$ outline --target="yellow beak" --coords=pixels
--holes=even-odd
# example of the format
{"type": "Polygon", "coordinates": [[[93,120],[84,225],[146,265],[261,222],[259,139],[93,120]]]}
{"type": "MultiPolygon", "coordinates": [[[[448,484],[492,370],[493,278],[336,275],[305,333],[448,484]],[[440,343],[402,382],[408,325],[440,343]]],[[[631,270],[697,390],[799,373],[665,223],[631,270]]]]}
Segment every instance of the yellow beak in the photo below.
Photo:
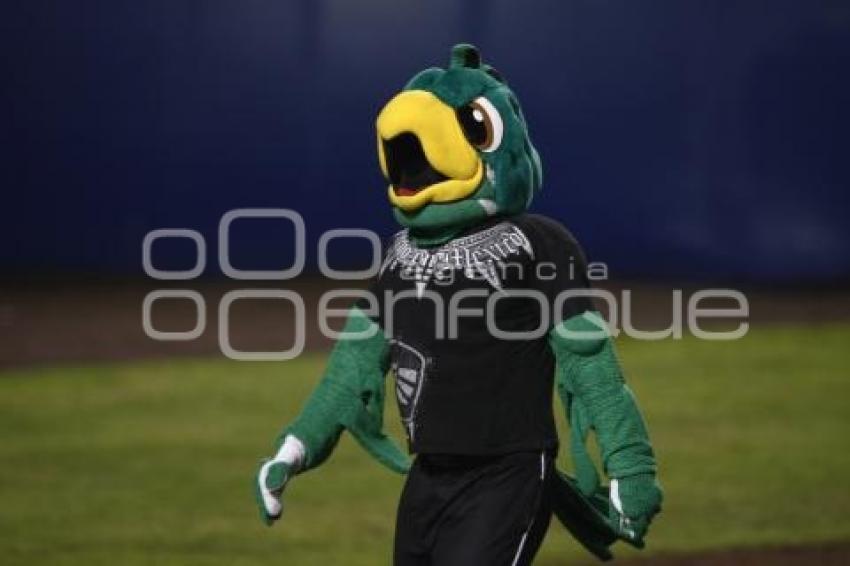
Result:
{"type": "Polygon", "coordinates": [[[478,188],[483,177],[483,164],[476,151],[467,141],[456,118],[454,110],[429,92],[420,90],[403,91],[389,101],[379,114],[376,122],[378,152],[381,169],[386,178],[393,180],[390,170],[397,171],[405,166],[405,155],[388,154],[387,144],[392,144],[394,138],[403,134],[413,134],[418,141],[425,159],[439,181],[420,187],[402,187],[391,184],[388,189],[388,197],[393,205],[405,211],[414,211],[432,202],[443,203],[465,199],[478,188]]]}

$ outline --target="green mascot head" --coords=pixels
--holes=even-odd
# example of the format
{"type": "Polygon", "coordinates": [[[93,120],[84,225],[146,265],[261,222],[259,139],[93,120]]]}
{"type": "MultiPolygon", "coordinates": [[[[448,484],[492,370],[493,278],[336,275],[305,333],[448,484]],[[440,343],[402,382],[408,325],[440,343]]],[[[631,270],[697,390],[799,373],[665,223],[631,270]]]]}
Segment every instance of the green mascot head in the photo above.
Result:
{"type": "Polygon", "coordinates": [[[380,166],[389,183],[388,194],[397,220],[422,242],[440,242],[491,216],[516,214],[527,209],[535,192],[540,189],[542,180],[540,159],[529,138],[528,129],[516,97],[499,73],[482,61],[476,48],[466,43],[453,47],[449,69],[431,68],[418,73],[379,113],[376,124],[380,166]]]}

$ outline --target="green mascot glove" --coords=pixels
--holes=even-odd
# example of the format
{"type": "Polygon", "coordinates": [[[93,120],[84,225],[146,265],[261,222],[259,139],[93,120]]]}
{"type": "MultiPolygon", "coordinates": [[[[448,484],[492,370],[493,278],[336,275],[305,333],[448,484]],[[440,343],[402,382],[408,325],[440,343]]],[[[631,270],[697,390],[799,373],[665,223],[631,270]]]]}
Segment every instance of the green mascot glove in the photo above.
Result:
{"type": "Polygon", "coordinates": [[[269,527],[281,517],[283,509],[282,500],[283,491],[290,478],[295,475],[302,465],[305,453],[303,445],[295,436],[289,435],[285,439],[274,458],[265,460],[261,464],[254,482],[255,499],[258,506],[261,520],[269,527]]]}
{"type": "Polygon", "coordinates": [[[643,548],[645,536],[652,518],[661,510],[661,504],[663,497],[661,489],[653,474],[646,473],[619,479],[611,479],[610,492],[610,498],[609,521],[620,537],[638,548],[643,548]]]}

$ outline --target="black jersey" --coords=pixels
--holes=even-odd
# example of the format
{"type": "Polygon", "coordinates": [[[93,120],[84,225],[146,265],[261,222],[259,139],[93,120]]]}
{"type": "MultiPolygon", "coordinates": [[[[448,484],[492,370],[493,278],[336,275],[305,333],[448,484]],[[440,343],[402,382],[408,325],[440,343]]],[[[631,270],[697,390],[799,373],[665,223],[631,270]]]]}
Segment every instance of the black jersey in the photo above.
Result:
{"type": "Polygon", "coordinates": [[[554,359],[546,337],[552,325],[591,308],[588,296],[563,296],[558,301],[558,294],[587,288],[585,260],[575,239],[559,223],[539,215],[522,215],[494,220],[441,245],[428,248],[418,247],[404,230],[393,236],[372,290],[378,306],[370,312],[389,338],[396,396],[412,452],[438,454],[493,454],[553,448],[557,443],[552,406],[554,359]]]}

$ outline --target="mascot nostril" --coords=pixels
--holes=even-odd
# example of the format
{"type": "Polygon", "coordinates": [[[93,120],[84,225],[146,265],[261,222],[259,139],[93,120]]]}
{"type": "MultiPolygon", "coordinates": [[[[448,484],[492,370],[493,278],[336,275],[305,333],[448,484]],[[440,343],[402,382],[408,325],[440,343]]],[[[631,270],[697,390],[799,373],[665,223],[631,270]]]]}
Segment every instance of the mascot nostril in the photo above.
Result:
{"type": "Polygon", "coordinates": [[[589,299],[586,259],[574,237],[555,220],[526,212],[542,183],[541,164],[515,93],[471,44],[453,47],[448,68],[429,68],[416,75],[381,110],[376,121],[377,153],[392,211],[402,228],[392,239],[368,293],[351,308],[324,375],[296,419],[280,435],[276,456],[262,464],[254,485],[262,519],[270,524],[282,514],[281,495],[289,478],[323,464],[347,430],[371,456],[394,471],[409,474],[398,506],[393,565],[452,564],[528,566],[538,551],[553,514],[584,547],[601,559],[611,558],[610,546],[618,539],[641,549],[651,520],[661,510],[662,492],[656,480],[655,456],[635,398],[622,376],[607,325],[589,299]],[[383,419],[387,371],[392,374],[394,393],[413,463],[384,432],[383,419]],[[569,447],[575,478],[557,471],[554,462],[560,444],[553,416],[553,391],[557,391],[570,425],[569,447]],[[592,430],[609,487],[603,486],[587,442],[592,430]]]}

